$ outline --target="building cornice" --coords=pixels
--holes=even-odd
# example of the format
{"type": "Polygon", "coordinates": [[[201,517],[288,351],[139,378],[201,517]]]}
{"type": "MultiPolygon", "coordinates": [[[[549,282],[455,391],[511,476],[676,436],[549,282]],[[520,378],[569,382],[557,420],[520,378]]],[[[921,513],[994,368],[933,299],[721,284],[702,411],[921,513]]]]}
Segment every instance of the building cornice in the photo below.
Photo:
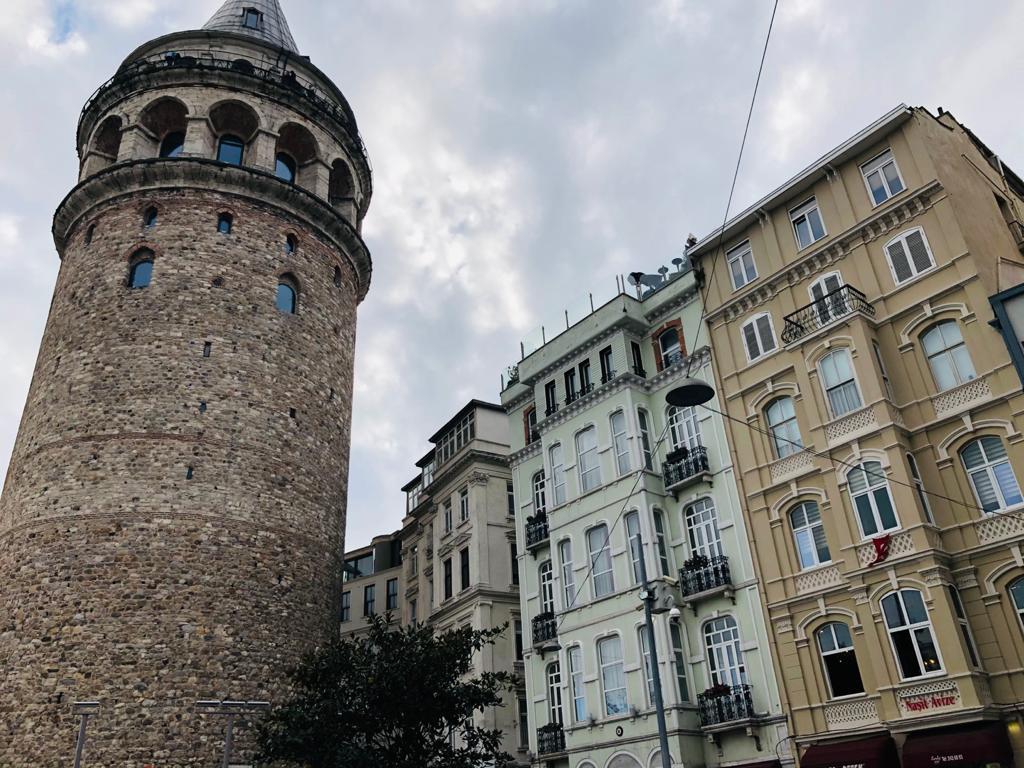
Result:
{"type": "Polygon", "coordinates": [[[451,477],[470,465],[477,462],[492,466],[509,467],[509,456],[471,448],[436,469],[433,481],[422,489],[422,493],[432,495],[448,481],[451,477]]]}

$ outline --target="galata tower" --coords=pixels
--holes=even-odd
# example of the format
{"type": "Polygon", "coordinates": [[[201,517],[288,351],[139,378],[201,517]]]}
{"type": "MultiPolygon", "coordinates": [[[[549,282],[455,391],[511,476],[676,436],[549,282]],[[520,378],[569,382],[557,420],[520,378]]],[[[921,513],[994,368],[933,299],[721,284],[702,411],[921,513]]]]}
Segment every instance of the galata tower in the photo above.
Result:
{"type": "MultiPolygon", "coordinates": [[[[228,0],[202,29],[166,35],[140,46],[89,99],[78,122],[79,181],[56,210],[52,233],[62,263],[0,505],[0,767],[71,766],[80,722],[75,702],[98,702],[85,731],[84,765],[129,768],[221,765],[227,720],[197,701],[281,701],[287,668],[338,629],[357,307],[370,286],[371,260],[359,231],[371,197],[371,171],[352,111],[337,86],[298,51],[277,0],[228,0]]],[[[248,764],[253,756],[252,730],[236,724],[231,764],[248,764]]]]}

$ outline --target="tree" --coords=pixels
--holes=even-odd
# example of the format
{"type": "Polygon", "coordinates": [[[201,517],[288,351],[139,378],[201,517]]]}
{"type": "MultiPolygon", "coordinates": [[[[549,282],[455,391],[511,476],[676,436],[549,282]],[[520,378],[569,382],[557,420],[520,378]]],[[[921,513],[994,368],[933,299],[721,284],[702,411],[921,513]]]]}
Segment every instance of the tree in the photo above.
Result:
{"type": "Polygon", "coordinates": [[[504,765],[513,758],[501,750],[501,731],[473,726],[472,714],[502,704],[502,692],[515,690],[515,677],[509,672],[487,672],[471,677],[473,655],[494,642],[507,626],[479,631],[466,627],[437,634],[428,626],[389,627],[390,616],[372,617],[368,636],[336,640],[308,655],[292,673],[293,699],[272,711],[259,727],[260,760],[318,768],[479,768],[504,765]]]}

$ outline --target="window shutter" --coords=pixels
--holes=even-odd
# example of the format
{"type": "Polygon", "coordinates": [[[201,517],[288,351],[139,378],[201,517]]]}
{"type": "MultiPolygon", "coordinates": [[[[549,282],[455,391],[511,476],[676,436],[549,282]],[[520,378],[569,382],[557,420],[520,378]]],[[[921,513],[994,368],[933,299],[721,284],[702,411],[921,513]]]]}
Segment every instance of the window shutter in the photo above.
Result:
{"type": "Polygon", "coordinates": [[[763,316],[757,319],[757,324],[761,342],[761,348],[765,353],[774,349],[776,345],[772,332],[768,316],[763,316]]]}
{"type": "Polygon", "coordinates": [[[897,283],[901,283],[912,277],[914,273],[910,265],[908,257],[904,248],[904,244],[902,240],[898,240],[887,246],[887,250],[895,275],[897,283]]]}
{"type": "Polygon", "coordinates": [[[761,353],[758,344],[754,323],[751,322],[743,326],[743,331],[744,339],[747,350],[748,358],[753,360],[760,356],[761,353]]]}
{"type": "Polygon", "coordinates": [[[933,266],[931,256],[925,243],[921,231],[917,230],[910,233],[906,236],[906,241],[915,272],[918,273],[925,271],[933,266]]]}

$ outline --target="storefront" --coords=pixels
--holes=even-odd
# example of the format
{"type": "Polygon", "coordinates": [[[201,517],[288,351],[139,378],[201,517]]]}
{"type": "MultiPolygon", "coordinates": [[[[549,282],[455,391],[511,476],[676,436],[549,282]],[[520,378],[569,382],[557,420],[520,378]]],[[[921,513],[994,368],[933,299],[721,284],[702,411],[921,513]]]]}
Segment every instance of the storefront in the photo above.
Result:
{"type": "Polygon", "coordinates": [[[802,755],[799,762],[801,768],[900,768],[894,741],[888,733],[855,740],[812,745],[802,755]]]}
{"type": "Polygon", "coordinates": [[[905,742],[902,755],[903,768],[990,768],[994,766],[1001,768],[1010,768],[1014,765],[1012,748],[1009,740],[1005,723],[998,721],[984,723],[950,727],[910,733],[905,742]]]}

